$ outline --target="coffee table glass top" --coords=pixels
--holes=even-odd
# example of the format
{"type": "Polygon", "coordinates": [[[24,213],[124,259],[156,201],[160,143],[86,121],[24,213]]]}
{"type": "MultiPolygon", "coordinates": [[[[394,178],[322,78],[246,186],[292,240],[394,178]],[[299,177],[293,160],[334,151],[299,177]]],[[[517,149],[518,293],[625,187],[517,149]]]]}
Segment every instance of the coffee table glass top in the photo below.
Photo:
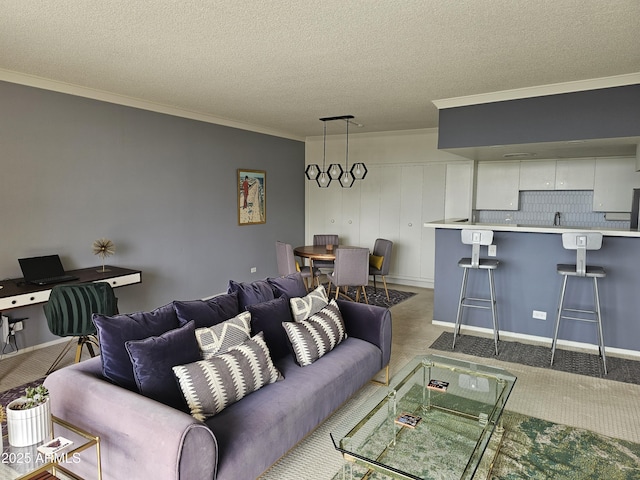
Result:
{"type": "Polygon", "coordinates": [[[73,465],[81,461],[80,452],[95,446],[97,473],[97,478],[102,479],[99,444],[99,438],[52,415],[52,425],[53,429],[52,438],[56,437],[62,433],[65,439],[72,442],[68,447],[58,450],[42,450],[38,448],[51,439],[39,443],[31,446],[21,447],[14,447],[10,445],[6,436],[3,439],[3,448],[0,465],[0,480],[10,480],[56,478],[64,479],[71,478],[80,478],[71,472],[73,465]],[[47,472],[53,472],[55,476],[47,476],[47,472]]]}
{"type": "Polygon", "coordinates": [[[393,377],[388,388],[383,388],[369,399],[362,411],[366,412],[362,418],[340,426],[331,435],[335,448],[341,452],[346,460],[395,478],[418,479],[471,479],[477,471],[490,439],[499,422],[505,406],[516,380],[515,376],[502,369],[436,355],[415,357],[393,377]]]}

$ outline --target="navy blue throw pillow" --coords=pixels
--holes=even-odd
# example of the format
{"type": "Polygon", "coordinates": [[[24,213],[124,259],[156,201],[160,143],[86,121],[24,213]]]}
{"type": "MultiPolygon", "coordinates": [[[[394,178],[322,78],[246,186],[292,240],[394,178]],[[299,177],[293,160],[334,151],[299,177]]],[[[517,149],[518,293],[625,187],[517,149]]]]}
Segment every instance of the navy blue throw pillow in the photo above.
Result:
{"type": "Polygon", "coordinates": [[[304,297],[308,292],[306,288],[301,274],[298,272],[282,277],[268,278],[267,281],[273,288],[276,296],[287,295],[289,298],[304,297]]]}
{"type": "Polygon", "coordinates": [[[194,319],[197,328],[210,327],[234,317],[240,313],[237,292],[221,295],[206,300],[174,301],[173,303],[180,325],[183,325],[194,319]]]}
{"type": "Polygon", "coordinates": [[[125,343],[133,368],[136,383],[140,393],[150,398],[188,413],[189,409],[173,373],[172,367],[201,360],[200,350],[195,337],[195,322],[191,321],[182,327],[166,332],[159,336],[154,336],[140,340],[132,340],[125,343]]]}
{"type": "Polygon", "coordinates": [[[273,290],[270,284],[265,280],[261,280],[249,283],[242,283],[229,280],[228,293],[237,292],[238,296],[238,302],[240,311],[245,311],[247,306],[275,299],[273,290]]]}
{"type": "Polygon", "coordinates": [[[102,362],[103,376],[113,382],[130,390],[137,391],[132,365],[127,351],[125,347],[125,342],[131,340],[137,340],[160,335],[179,326],[177,316],[172,303],[148,312],[142,312],[109,316],[94,314],[93,321],[96,326],[100,345],[100,350],[102,362]]]}
{"type": "Polygon", "coordinates": [[[289,322],[293,321],[290,310],[288,297],[284,295],[275,299],[265,302],[248,306],[247,309],[251,315],[251,335],[253,336],[262,331],[264,334],[264,339],[270,351],[272,359],[275,361],[289,354],[289,347],[286,333],[282,325],[283,322],[289,322]]]}

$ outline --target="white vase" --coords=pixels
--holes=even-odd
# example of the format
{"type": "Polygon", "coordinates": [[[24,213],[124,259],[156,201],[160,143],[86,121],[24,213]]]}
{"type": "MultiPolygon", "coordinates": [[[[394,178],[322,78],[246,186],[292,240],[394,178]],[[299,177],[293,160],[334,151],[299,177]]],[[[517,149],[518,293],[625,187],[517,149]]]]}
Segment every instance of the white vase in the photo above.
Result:
{"type": "Polygon", "coordinates": [[[51,434],[51,421],[50,402],[49,398],[42,404],[26,410],[13,410],[12,406],[26,402],[24,398],[20,398],[13,401],[8,404],[6,410],[7,422],[8,440],[10,445],[16,447],[30,446],[50,438],[51,434]]]}

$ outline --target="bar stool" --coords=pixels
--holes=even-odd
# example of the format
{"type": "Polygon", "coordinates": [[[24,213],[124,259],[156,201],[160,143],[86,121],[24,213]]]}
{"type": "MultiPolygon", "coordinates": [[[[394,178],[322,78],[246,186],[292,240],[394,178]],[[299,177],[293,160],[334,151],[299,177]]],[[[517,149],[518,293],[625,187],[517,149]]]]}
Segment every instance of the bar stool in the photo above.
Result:
{"type": "Polygon", "coordinates": [[[598,278],[606,278],[606,272],[603,267],[586,265],[586,250],[600,250],[602,243],[602,232],[572,233],[562,233],[563,248],[576,251],[576,264],[557,264],[557,273],[564,276],[558,308],[554,335],[552,343],[551,365],[553,365],[559,327],[561,319],[567,319],[597,323],[597,330],[599,353],[602,358],[604,373],[607,374],[605,350],[603,335],[598,284],[598,278]],[[595,310],[586,310],[564,307],[565,296],[567,281],[570,276],[592,278],[595,310]],[[583,316],[571,316],[563,315],[563,312],[574,312],[583,316]],[[593,318],[584,318],[585,315],[593,315],[593,318]]]}
{"type": "Polygon", "coordinates": [[[499,262],[497,259],[479,259],[480,246],[487,246],[492,244],[494,232],[489,230],[461,230],[461,239],[463,244],[472,245],[472,256],[460,259],[457,265],[463,269],[463,277],[455,327],[452,348],[455,349],[456,336],[460,333],[460,326],[464,308],[490,309],[492,314],[494,340],[496,356],[498,353],[498,346],[499,334],[494,280],[493,271],[498,268],[499,262]],[[469,269],[477,269],[486,270],[488,274],[489,286],[489,298],[479,298],[467,297],[466,293],[469,269]],[[477,303],[489,303],[489,306],[477,303]]]}

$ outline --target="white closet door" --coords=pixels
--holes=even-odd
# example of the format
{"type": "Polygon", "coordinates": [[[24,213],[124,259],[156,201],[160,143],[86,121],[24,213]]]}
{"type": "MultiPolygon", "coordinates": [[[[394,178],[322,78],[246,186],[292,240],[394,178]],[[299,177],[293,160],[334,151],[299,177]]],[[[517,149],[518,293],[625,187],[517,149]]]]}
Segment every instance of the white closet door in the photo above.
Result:
{"type": "Polygon", "coordinates": [[[368,172],[364,180],[360,181],[360,246],[372,249],[376,238],[380,238],[381,210],[380,186],[384,179],[382,169],[377,166],[368,167],[368,172]]]}
{"type": "Polygon", "coordinates": [[[419,279],[421,267],[422,225],[422,197],[424,166],[408,166],[402,168],[401,177],[400,200],[400,239],[395,245],[397,265],[399,276],[419,279]]]}

